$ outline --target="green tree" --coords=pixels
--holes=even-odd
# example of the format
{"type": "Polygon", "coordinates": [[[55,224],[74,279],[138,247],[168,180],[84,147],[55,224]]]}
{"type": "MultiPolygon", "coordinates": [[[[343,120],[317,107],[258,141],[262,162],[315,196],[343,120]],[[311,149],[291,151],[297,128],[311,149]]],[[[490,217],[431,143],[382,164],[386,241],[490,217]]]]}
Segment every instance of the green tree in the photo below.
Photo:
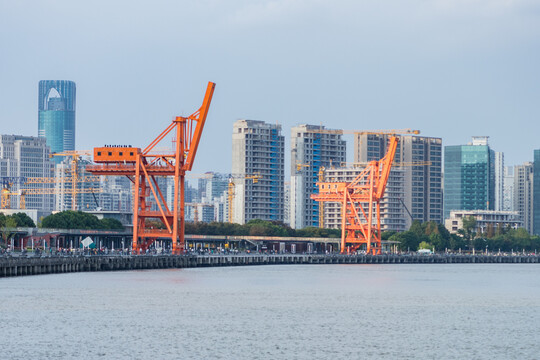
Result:
{"type": "Polygon", "coordinates": [[[437,223],[433,221],[430,221],[421,225],[425,228],[424,233],[427,236],[429,236],[433,234],[439,234],[439,227],[437,223]]]}
{"type": "Polygon", "coordinates": [[[383,231],[381,234],[381,240],[389,240],[391,236],[392,236],[398,232],[394,231],[383,231]]]}
{"type": "Polygon", "coordinates": [[[7,247],[8,243],[8,241],[15,232],[12,230],[17,227],[16,220],[12,217],[9,216],[4,219],[3,224],[3,225],[0,229],[1,236],[3,241],[4,245],[3,247],[7,247]]]}
{"type": "Polygon", "coordinates": [[[472,216],[468,216],[470,217],[464,217],[462,220],[462,224],[463,228],[457,231],[459,232],[457,233],[461,234],[468,245],[468,246],[471,251],[474,247],[473,241],[477,234],[473,231],[476,227],[477,223],[476,219],[472,216]]]}
{"type": "Polygon", "coordinates": [[[15,214],[11,215],[15,220],[17,225],[17,227],[36,227],[36,226],[33,220],[25,213],[13,213],[15,214]]]}
{"type": "Polygon", "coordinates": [[[460,236],[456,234],[451,234],[449,240],[449,248],[453,250],[464,249],[466,248],[467,244],[465,240],[460,236]]]}
{"type": "Polygon", "coordinates": [[[116,228],[120,228],[118,224],[120,222],[113,221],[109,221],[113,219],[108,219],[104,222],[100,221],[95,215],[90,214],[79,211],[63,211],[46,217],[42,220],[41,225],[44,228],[74,229],[84,229],[91,230],[106,229],[116,228]]]}
{"type": "Polygon", "coordinates": [[[431,245],[427,242],[423,241],[419,244],[418,249],[431,249],[431,245]]]}
{"type": "Polygon", "coordinates": [[[462,219],[463,227],[463,228],[468,235],[469,235],[469,239],[472,237],[470,237],[477,224],[477,220],[472,216],[468,216],[470,217],[465,217],[462,219]]]}
{"type": "Polygon", "coordinates": [[[399,242],[399,247],[403,252],[408,250],[413,251],[417,250],[420,243],[419,239],[414,233],[410,231],[405,232],[397,233],[390,237],[389,240],[399,242]]]}
{"type": "Polygon", "coordinates": [[[443,251],[448,248],[450,247],[450,243],[449,239],[444,238],[442,234],[438,233],[432,233],[429,237],[429,243],[434,247],[435,247],[436,251],[443,251]]]}
{"type": "Polygon", "coordinates": [[[425,235],[425,226],[418,220],[414,220],[411,225],[409,229],[410,233],[411,232],[418,237],[423,237],[421,236],[425,235]]]}
{"type": "Polygon", "coordinates": [[[121,222],[115,219],[109,218],[105,218],[100,220],[100,229],[122,230],[124,227],[121,222]]]}

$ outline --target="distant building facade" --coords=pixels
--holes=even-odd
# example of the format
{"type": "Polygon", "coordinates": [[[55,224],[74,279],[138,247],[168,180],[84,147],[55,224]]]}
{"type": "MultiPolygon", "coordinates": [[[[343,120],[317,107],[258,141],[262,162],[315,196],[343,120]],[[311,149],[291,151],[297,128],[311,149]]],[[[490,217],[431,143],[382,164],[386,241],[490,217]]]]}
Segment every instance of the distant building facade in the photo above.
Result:
{"type": "Polygon", "coordinates": [[[310,195],[317,191],[316,184],[319,180],[319,172],[324,168],[335,166],[339,167],[341,163],[346,161],[346,142],[342,139],[342,135],[317,125],[301,125],[291,128],[291,162],[290,213],[290,227],[299,229],[311,226],[319,227],[319,204],[315,201],[311,200],[310,195]]]}
{"type": "Polygon", "coordinates": [[[243,224],[253,219],[260,219],[270,221],[284,221],[284,137],[281,133],[281,125],[267,123],[255,120],[238,120],[233,124],[232,147],[232,172],[235,177],[234,198],[232,211],[233,215],[233,222],[243,224]],[[256,181],[245,178],[255,174],[262,176],[256,181]]]}
{"type": "Polygon", "coordinates": [[[488,137],[473,137],[473,141],[468,145],[446,146],[445,149],[444,172],[444,217],[449,218],[451,210],[493,210],[495,203],[495,158],[494,151],[488,146],[488,137]]]}
{"type": "Polygon", "coordinates": [[[476,221],[476,227],[472,230],[480,235],[491,236],[497,232],[497,229],[503,229],[509,226],[514,229],[521,228],[523,224],[518,213],[517,212],[482,210],[452,210],[449,217],[445,221],[445,228],[452,233],[456,233],[458,230],[463,229],[463,218],[473,217],[476,221]]]}
{"type": "MultiPolygon", "coordinates": [[[[0,178],[11,178],[3,186],[7,187],[10,192],[21,194],[21,190],[28,190],[24,197],[26,209],[31,209],[47,211],[52,211],[54,208],[54,197],[51,183],[37,182],[25,184],[24,178],[49,178],[53,176],[54,172],[54,165],[49,158],[50,149],[44,138],[15,135],[0,135],[0,178]]],[[[21,196],[14,195],[10,197],[10,208],[21,208],[21,196]]]]}
{"type": "Polygon", "coordinates": [[[538,150],[534,150],[534,154],[533,157],[534,161],[533,166],[533,233],[540,236],[540,149],[536,149],[538,150]]]}
{"type": "Polygon", "coordinates": [[[504,191],[503,198],[504,196],[503,203],[503,211],[513,211],[514,209],[514,166],[505,166],[504,171],[504,191]]]}
{"type": "Polygon", "coordinates": [[[70,158],[66,158],[55,166],[55,176],[56,180],[54,184],[55,192],[55,211],[77,210],[84,211],[97,211],[101,207],[99,204],[99,195],[103,188],[99,177],[94,176],[85,170],[87,165],[91,163],[89,160],[79,160],[77,163],[77,176],[79,179],[76,184],[75,192],[73,191],[72,174],[72,164],[70,158]],[[94,179],[97,181],[83,181],[89,179],[94,179]],[[75,196],[75,204],[72,203],[75,196]]]}
{"type": "MultiPolygon", "coordinates": [[[[407,135],[401,135],[394,159],[394,164],[391,172],[401,171],[403,180],[403,196],[396,200],[404,209],[407,230],[412,223],[413,219],[423,222],[432,221],[443,223],[442,163],[442,138],[407,135]]],[[[354,142],[354,162],[359,163],[381,159],[386,153],[390,135],[360,133],[355,135],[354,142]]]]}
{"type": "Polygon", "coordinates": [[[522,165],[516,165],[514,168],[514,193],[513,197],[514,203],[513,208],[519,215],[524,227],[529,233],[533,233],[533,163],[529,162],[522,165]]]}
{"type": "Polygon", "coordinates": [[[126,176],[109,176],[105,177],[101,177],[101,182],[100,187],[104,190],[96,195],[98,199],[97,209],[101,209],[103,211],[115,211],[121,213],[126,213],[133,212],[133,200],[132,183],[126,176]]]}
{"type": "Polygon", "coordinates": [[[494,184],[495,188],[494,191],[494,210],[499,211],[503,211],[504,205],[504,183],[505,177],[504,156],[504,152],[494,152],[494,172],[495,180],[494,184]]]}
{"type": "MultiPolygon", "coordinates": [[[[220,199],[222,195],[228,191],[228,188],[230,176],[229,174],[223,174],[210,172],[206,174],[209,176],[205,179],[204,186],[201,190],[202,190],[201,202],[213,202],[216,198],[220,199]]],[[[201,186],[201,182],[199,182],[199,186],[201,186]]]]}
{"type": "MultiPolygon", "coordinates": [[[[39,82],[38,105],[38,136],[46,139],[48,145],[53,153],[75,150],[75,120],[76,98],[76,86],[73,81],[59,80],[43,80],[39,82]]],[[[57,157],[54,162],[60,163],[63,158],[57,157]]]]}

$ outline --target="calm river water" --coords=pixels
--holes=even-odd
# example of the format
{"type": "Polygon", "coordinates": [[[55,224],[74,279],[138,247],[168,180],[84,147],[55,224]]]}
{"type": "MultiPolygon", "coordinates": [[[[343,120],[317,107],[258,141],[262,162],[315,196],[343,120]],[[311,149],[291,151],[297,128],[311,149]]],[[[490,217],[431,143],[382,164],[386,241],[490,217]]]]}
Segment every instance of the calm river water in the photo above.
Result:
{"type": "Polygon", "coordinates": [[[494,264],[402,265],[294,265],[61,274],[0,279],[0,359],[306,359],[540,359],[540,266],[533,264],[494,264]]]}

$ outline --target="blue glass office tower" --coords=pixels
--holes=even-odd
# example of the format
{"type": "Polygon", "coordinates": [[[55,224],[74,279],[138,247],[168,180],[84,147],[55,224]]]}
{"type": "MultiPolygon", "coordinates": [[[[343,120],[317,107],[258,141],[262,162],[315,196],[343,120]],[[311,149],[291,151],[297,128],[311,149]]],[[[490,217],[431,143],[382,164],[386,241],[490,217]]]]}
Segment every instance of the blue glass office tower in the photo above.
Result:
{"type": "Polygon", "coordinates": [[[487,144],[487,138],[470,145],[448,146],[445,147],[444,167],[444,217],[448,218],[451,210],[494,210],[495,196],[495,173],[494,152],[487,144]]]}
{"type": "MultiPolygon", "coordinates": [[[[52,153],[75,150],[75,115],[76,93],[76,86],[73,81],[59,80],[43,80],[39,82],[38,107],[38,137],[46,137],[46,143],[50,148],[52,153]]],[[[58,163],[63,159],[60,157],[56,157],[54,162],[58,163]]]]}
{"type": "Polygon", "coordinates": [[[540,236],[540,149],[538,149],[534,151],[533,179],[533,233],[540,236]]]}

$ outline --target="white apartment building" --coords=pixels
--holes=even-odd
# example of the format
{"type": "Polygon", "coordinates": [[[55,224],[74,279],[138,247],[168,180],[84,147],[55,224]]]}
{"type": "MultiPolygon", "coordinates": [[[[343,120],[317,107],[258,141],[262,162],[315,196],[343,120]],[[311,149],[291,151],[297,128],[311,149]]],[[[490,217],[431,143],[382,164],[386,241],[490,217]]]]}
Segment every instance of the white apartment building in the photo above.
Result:
{"type": "Polygon", "coordinates": [[[495,232],[498,227],[506,228],[508,226],[515,229],[522,227],[523,224],[518,213],[519,212],[505,211],[481,210],[451,210],[449,218],[445,220],[445,228],[452,233],[456,233],[458,230],[463,229],[463,218],[473,217],[476,221],[476,227],[472,230],[480,234],[485,234],[491,231],[495,232]]]}
{"type": "Polygon", "coordinates": [[[525,229],[531,234],[533,233],[533,180],[534,170],[532,162],[528,162],[521,165],[516,165],[514,168],[514,209],[519,215],[525,229]]]}
{"type": "Polygon", "coordinates": [[[341,134],[333,133],[321,126],[313,125],[301,125],[291,128],[291,178],[290,209],[290,227],[298,229],[310,226],[319,227],[319,204],[315,201],[311,200],[310,196],[317,190],[316,184],[319,178],[319,173],[322,168],[328,168],[332,166],[337,166],[346,161],[346,143],[341,134]]]}
{"type": "Polygon", "coordinates": [[[281,134],[281,124],[271,124],[256,120],[238,120],[233,124],[232,145],[232,173],[235,178],[233,209],[233,222],[243,224],[253,219],[260,219],[270,221],[284,221],[284,138],[281,134]],[[256,181],[247,177],[260,174],[260,178],[256,181]]]}
{"type": "Polygon", "coordinates": [[[499,211],[503,211],[504,205],[504,183],[505,177],[504,156],[504,152],[494,152],[494,156],[495,158],[494,162],[495,170],[494,168],[495,180],[495,199],[494,210],[499,211]]]}
{"type": "Polygon", "coordinates": [[[503,206],[502,211],[514,211],[514,166],[505,166],[504,168],[503,201],[503,206]]]}

